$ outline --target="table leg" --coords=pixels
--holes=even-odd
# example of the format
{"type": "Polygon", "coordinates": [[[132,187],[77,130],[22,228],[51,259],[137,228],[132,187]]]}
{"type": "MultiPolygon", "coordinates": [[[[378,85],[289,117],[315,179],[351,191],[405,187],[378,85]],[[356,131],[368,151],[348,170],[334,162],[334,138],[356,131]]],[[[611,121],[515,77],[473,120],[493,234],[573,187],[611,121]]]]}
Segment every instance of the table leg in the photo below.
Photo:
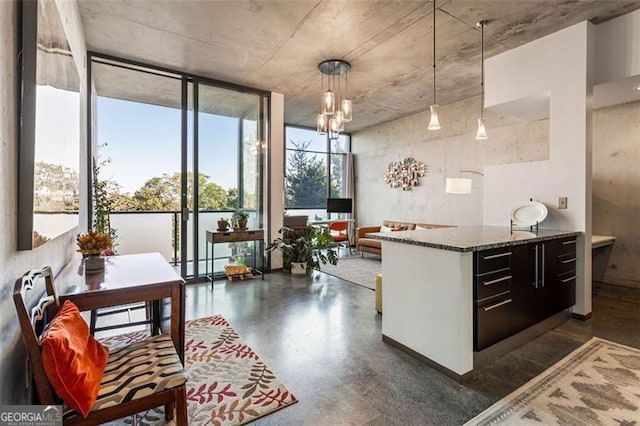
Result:
{"type": "Polygon", "coordinates": [[[151,308],[152,330],[151,329],[152,335],[157,335],[161,333],[162,310],[161,307],[162,300],[154,300],[150,302],[151,304],[151,308]]]}
{"type": "Polygon", "coordinates": [[[184,282],[172,284],[171,299],[171,337],[179,357],[184,366],[185,329],[185,295],[184,282]]]}

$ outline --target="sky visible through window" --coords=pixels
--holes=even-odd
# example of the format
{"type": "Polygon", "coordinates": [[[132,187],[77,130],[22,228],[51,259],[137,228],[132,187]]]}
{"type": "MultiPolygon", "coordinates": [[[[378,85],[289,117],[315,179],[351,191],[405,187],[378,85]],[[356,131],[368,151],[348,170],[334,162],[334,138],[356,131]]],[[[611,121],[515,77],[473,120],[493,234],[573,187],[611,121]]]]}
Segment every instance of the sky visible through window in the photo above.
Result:
{"type": "MultiPolygon", "coordinates": [[[[181,156],[181,113],[179,109],[103,97],[97,97],[97,141],[99,145],[108,144],[99,151],[100,158],[110,158],[111,162],[102,169],[101,176],[106,179],[111,179],[120,184],[123,192],[128,192],[131,196],[151,178],[180,172],[181,156]]],[[[214,182],[226,189],[237,188],[238,171],[237,137],[238,119],[208,114],[200,114],[199,172],[210,176],[210,181],[214,182]]],[[[192,164],[188,164],[189,170],[192,170],[192,164]]]]}

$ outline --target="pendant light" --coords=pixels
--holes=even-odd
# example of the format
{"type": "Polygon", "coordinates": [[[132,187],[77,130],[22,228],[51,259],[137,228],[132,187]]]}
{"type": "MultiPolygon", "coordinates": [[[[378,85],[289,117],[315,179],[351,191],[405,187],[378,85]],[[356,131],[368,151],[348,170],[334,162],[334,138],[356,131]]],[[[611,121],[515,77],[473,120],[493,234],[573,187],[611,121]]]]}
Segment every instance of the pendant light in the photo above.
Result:
{"type": "Polygon", "coordinates": [[[436,38],[436,0],[433,0],[433,64],[433,102],[430,108],[431,115],[430,120],[428,127],[428,130],[438,130],[441,128],[438,115],[439,106],[436,102],[436,38]]]}
{"type": "MultiPolygon", "coordinates": [[[[324,109],[324,92],[321,101],[321,112],[317,116],[317,122],[316,120],[317,128],[317,132],[319,135],[323,135],[327,133],[328,129],[328,119],[326,115],[322,112],[324,109]]],[[[321,74],[321,90],[324,91],[324,79],[321,74]]]]}
{"type": "Polygon", "coordinates": [[[335,106],[335,94],[329,89],[324,93],[323,98],[324,99],[323,106],[323,113],[327,116],[331,116],[334,114],[335,106]]]}
{"type": "Polygon", "coordinates": [[[484,108],[484,98],[485,94],[484,87],[484,28],[487,23],[487,20],[482,20],[475,25],[481,29],[481,94],[480,117],[477,121],[478,125],[477,131],[475,139],[478,140],[483,140],[488,138],[486,131],[484,118],[483,114],[484,108]]]}
{"type": "Polygon", "coordinates": [[[344,131],[346,122],[350,122],[352,118],[352,103],[348,96],[348,81],[347,76],[351,66],[348,62],[336,59],[332,59],[318,63],[318,68],[321,73],[322,91],[322,103],[320,112],[317,116],[316,122],[318,134],[329,134],[329,138],[333,140],[338,138],[340,133],[344,131]],[[327,79],[328,83],[326,92],[324,89],[324,75],[327,75],[327,79]],[[341,81],[343,75],[345,80],[344,86],[341,81]]]}
{"type": "Polygon", "coordinates": [[[342,99],[341,109],[344,115],[343,121],[346,123],[352,121],[352,103],[348,95],[348,73],[345,73],[345,96],[343,100],[342,99]]]}

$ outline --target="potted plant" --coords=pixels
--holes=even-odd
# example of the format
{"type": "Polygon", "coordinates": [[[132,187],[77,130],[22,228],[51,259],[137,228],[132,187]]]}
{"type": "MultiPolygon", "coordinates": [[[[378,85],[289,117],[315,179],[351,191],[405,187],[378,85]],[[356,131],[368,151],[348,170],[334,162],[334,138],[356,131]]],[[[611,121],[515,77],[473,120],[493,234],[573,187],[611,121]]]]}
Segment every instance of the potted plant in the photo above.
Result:
{"type": "Polygon", "coordinates": [[[217,220],[217,226],[218,226],[217,230],[220,231],[227,231],[230,225],[229,220],[225,218],[221,218],[217,220]]]}
{"type": "Polygon", "coordinates": [[[81,253],[85,259],[85,268],[87,272],[95,272],[104,269],[104,257],[100,257],[102,252],[112,247],[112,240],[109,234],[91,229],[86,233],[78,234],[76,238],[78,249],[77,251],[81,253]]]}
{"type": "Polygon", "coordinates": [[[233,217],[235,220],[237,225],[237,229],[239,230],[243,230],[247,229],[247,222],[249,215],[249,214],[246,210],[242,209],[239,209],[234,212],[233,217]]]}
{"type": "Polygon", "coordinates": [[[266,249],[267,253],[276,250],[280,250],[283,255],[283,261],[285,269],[289,270],[293,273],[305,274],[310,275],[313,270],[320,270],[321,264],[326,264],[337,265],[338,257],[335,248],[331,247],[332,241],[328,228],[312,227],[307,227],[302,230],[294,230],[290,228],[284,227],[279,230],[280,237],[276,238],[266,249]]]}

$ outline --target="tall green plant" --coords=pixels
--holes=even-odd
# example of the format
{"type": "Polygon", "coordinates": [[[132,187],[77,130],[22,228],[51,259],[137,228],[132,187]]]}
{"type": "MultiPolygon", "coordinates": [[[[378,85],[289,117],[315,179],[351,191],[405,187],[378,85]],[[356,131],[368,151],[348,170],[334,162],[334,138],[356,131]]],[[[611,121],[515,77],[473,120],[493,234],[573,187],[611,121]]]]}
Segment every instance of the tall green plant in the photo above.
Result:
{"type": "Polygon", "coordinates": [[[114,208],[114,200],[109,192],[110,182],[107,180],[100,180],[99,175],[103,162],[98,162],[94,157],[93,166],[93,210],[94,214],[93,227],[94,230],[107,234],[111,237],[113,249],[117,246],[116,240],[117,238],[117,233],[115,229],[111,228],[110,219],[110,215],[114,208]]]}

